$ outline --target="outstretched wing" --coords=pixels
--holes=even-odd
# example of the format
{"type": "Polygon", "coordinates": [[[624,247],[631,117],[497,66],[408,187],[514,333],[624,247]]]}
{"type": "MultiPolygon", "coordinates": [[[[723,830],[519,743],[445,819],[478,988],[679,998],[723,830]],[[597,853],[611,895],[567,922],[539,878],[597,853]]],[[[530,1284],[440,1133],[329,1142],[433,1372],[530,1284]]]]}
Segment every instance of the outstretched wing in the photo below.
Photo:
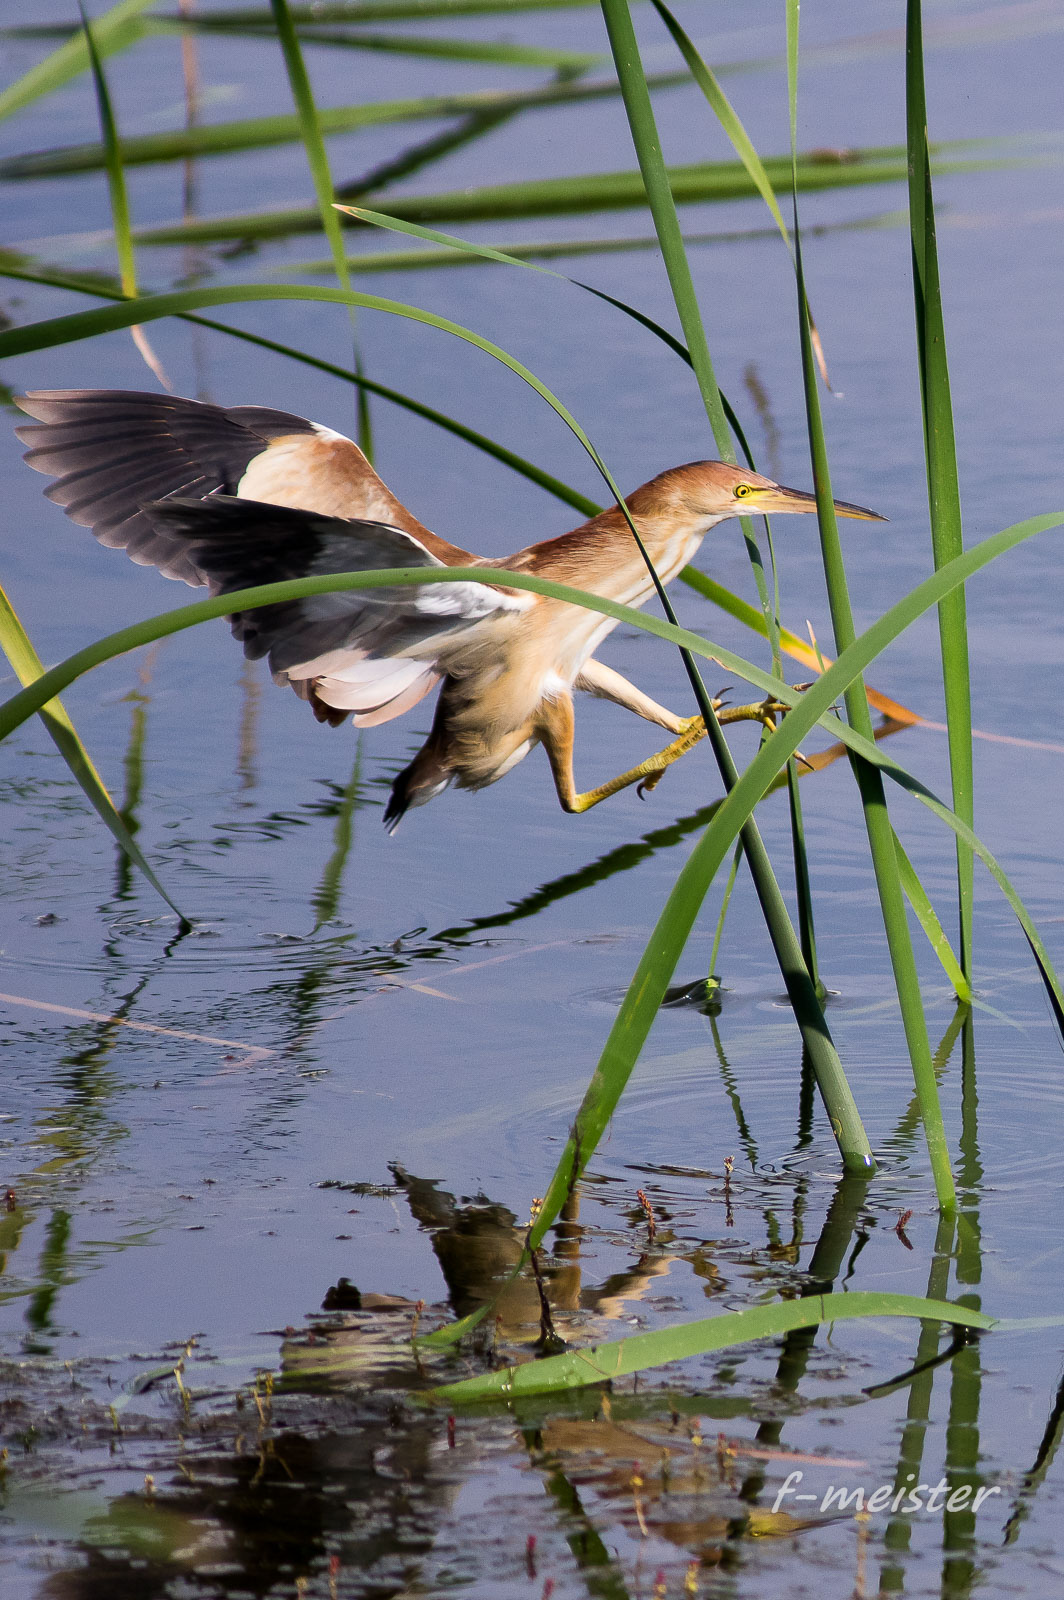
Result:
{"type": "Polygon", "coordinates": [[[229,409],[172,396],[134,391],[31,391],[17,403],[38,422],[15,431],[30,448],[25,458],[31,467],[56,479],[44,493],[106,546],[125,549],[134,562],[157,567],[164,575],[196,585],[206,581],[184,542],[173,538],[143,513],[144,504],[172,495],[199,499],[219,492],[341,517],[366,517],[409,531],[445,562],[464,561],[467,555],[433,536],[386,488],[356,444],[331,430],[286,412],[250,406],[229,409]]]}
{"type": "MultiPolygon", "coordinates": [[[[343,591],[312,596],[234,614],[230,624],[250,659],[266,657],[275,676],[289,679],[304,697],[353,716],[357,725],[372,725],[397,716],[423,697],[447,669],[448,652],[479,624],[528,610],[535,597],[478,583],[453,583],[343,591]]],[[[204,501],[173,498],[145,507],[145,515],[160,535],[175,543],[218,594],[285,579],[382,568],[441,568],[446,566],[410,533],[379,522],[339,518],[217,494],[204,501]]]]}

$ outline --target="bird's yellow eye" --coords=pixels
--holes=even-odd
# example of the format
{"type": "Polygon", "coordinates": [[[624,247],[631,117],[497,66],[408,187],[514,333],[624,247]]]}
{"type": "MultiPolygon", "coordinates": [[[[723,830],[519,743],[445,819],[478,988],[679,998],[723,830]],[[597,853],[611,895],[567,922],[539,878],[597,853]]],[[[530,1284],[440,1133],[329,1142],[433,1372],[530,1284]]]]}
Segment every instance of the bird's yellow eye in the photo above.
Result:
{"type": "Polygon", "coordinates": [[[734,488],[734,494],[736,498],[744,499],[754,493],[754,487],[745,483],[741,483],[734,488]]]}

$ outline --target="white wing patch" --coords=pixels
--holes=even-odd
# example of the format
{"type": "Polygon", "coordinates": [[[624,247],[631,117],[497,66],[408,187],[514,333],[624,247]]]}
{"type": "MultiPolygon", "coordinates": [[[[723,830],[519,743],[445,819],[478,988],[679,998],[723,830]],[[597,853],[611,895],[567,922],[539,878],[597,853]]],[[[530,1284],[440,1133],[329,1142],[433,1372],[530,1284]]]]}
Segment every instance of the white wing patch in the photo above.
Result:
{"type": "MultiPolygon", "coordinates": [[[[529,609],[536,597],[528,592],[509,595],[479,583],[459,582],[452,584],[440,584],[426,585],[416,596],[414,607],[420,614],[434,616],[461,616],[468,620],[475,620],[499,611],[519,612],[529,609]]],[[[434,560],[433,565],[443,566],[434,560]]]]}

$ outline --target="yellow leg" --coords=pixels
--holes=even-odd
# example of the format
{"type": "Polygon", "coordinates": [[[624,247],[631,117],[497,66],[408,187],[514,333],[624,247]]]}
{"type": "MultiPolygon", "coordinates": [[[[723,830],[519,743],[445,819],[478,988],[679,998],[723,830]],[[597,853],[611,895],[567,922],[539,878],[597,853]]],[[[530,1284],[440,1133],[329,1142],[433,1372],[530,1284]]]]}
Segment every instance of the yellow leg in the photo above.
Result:
{"type": "MultiPolygon", "coordinates": [[[[643,765],[651,769],[639,782],[639,794],[643,795],[653,790],[669,765],[706,735],[702,717],[686,718],[685,729],[698,729],[693,739],[687,731],[664,751],[643,765]]],[[[712,704],[722,725],[748,720],[760,722],[771,731],[775,729],[775,717],[789,709],[786,704],[770,699],[741,706],[722,709],[720,700],[715,698],[712,704]]],[[[590,792],[600,798],[616,790],[606,785],[603,792],[597,790],[590,792]]],[[[613,783],[618,787],[624,787],[626,782],[616,778],[613,783]]],[[[623,779],[633,781],[627,773],[623,779]]]]}
{"type": "MultiPolygon", "coordinates": [[[[550,761],[560,802],[568,813],[581,813],[635,783],[642,795],[655,787],[668,767],[684,755],[705,737],[706,729],[701,715],[678,720],[678,735],[666,748],[625,772],[594,789],[581,793],[575,790],[572,768],[573,716],[571,699],[564,697],[541,706],[542,718],[537,731],[550,761]]],[[[774,717],[788,709],[785,704],[769,699],[762,702],[719,710],[720,723],[753,720],[774,727],[774,717]]],[[[720,700],[713,700],[714,710],[720,709],[720,700]]]]}
{"type": "Polygon", "coordinates": [[[641,792],[650,790],[657,784],[667,767],[684,755],[705,736],[706,732],[702,717],[684,718],[681,724],[682,731],[665,749],[624,773],[589,791],[572,795],[569,809],[580,814],[606,798],[633,784],[639,784],[641,792]]]}

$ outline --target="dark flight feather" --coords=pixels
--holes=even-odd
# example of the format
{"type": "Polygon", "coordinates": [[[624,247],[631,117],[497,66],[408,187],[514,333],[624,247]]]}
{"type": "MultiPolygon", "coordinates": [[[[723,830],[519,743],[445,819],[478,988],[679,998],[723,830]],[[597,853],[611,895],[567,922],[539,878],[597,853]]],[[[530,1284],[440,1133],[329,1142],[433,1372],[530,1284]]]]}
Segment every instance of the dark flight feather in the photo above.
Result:
{"type": "Polygon", "coordinates": [[[98,540],[110,548],[123,548],[136,563],[155,566],[166,575],[197,586],[205,581],[183,542],[173,542],[143,514],[143,504],[173,494],[199,498],[217,492],[234,493],[251,460],[263,452],[271,439],[293,434],[314,434],[314,424],[283,411],[251,406],[226,408],[164,395],[136,391],[32,391],[17,402],[39,425],[23,425],[15,433],[29,448],[24,458],[30,466],[57,479],[44,492],[78,524],[91,527],[98,540]]]}

